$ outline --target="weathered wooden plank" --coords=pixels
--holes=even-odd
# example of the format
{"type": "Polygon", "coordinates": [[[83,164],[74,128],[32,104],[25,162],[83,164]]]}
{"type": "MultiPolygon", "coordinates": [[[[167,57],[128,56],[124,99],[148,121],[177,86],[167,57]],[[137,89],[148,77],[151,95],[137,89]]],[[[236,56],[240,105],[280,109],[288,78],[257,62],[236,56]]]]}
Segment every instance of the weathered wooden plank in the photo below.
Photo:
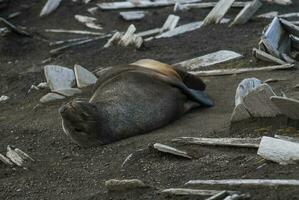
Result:
{"type": "Polygon", "coordinates": [[[227,75],[244,73],[248,72],[261,71],[266,71],[279,70],[283,70],[290,69],[294,67],[294,65],[290,64],[283,64],[285,65],[280,65],[264,67],[252,68],[241,68],[225,69],[213,70],[205,71],[201,71],[189,72],[192,74],[202,76],[218,76],[227,75]]]}
{"type": "Polygon", "coordinates": [[[205,186],[234,187],[255,188],[259,188],[264,187],[268,188],[271,187],[298,187],[299,185],[299,180],[293,179],[226,179],[222,180],[191,180],[184,185],[197,186],[205,186]]]}
{"type": "Polygon", "coordinates": [[[91,35],[104,35],[103,33],[95,32],[86,31],[78,30],[72,30],[56,29],[46,29],[45,32],[60,33],[67,33],[76,34],[91,35]]]}
{"type": "Polygon", "coordinates": [[[141,180],[137,179],[125,179],[123,180],[112,179],[105,181],[105,185],[108,190],[111,191],[126,191],[141,188],[147,187],[141,180]]]}
{"type": "Polygon", "coordinates": [[[292,0],[263,0],[270,3],[273,3],[283,5],[288,5],[292,4],[292,0]]]}
{"type": "Polygon", "coordinates": [[[146,13],[145,11],[128,11],[124,12],[121,12],[119,13],[122,18],[128,21],[136,20],[140,20],[140,19],[144,18],[144,17],[146,13]]]}
{"type": "Polygon", "coordinates": [[[168,31],[169,31],[173,30],[176,26],[180,18],[179,16],[173,15],[169,15],[161,29],[161,32],[168,31]]]}
{"type": "Polygon", "coordinates": [[[221,200],[228,196],[228,195],[227,191],[223,190],[225,191],[220,191],[220,192],[206,199],[207,200],[221,200]]]}
{"type": "MultiPolygon", "coordinates": [[[[170,189],[165,189],[159,192],[159,193],[164,194],[178,196],[210,196],[218,194],[222,190],[202,190],[196,189],[178,188],[168,188],[170,189]]],[[[237,193],[234,191],[227,191],[227,193],[237,193]]]]}
{"type": "Polygon", "coordinates": [[[291,119],[299,120],[299,101],[295,99],[288,98],[286,97],[273,96],[270,98],[273,103],[274,103],[276,107],[278,107],[281,113],[291,119]]]}
{"type": "Polygon", "coordinates": [[[174,64],[174,66],[178,66],[187,69],[185,70],[193,71],[197,70],[203,67],[206,67],[221,63],[244,57],[240,54],[232,51],[226,50],[221,50],[216,52],[215,52],[202,56],[184,61],[174,64]]]}
{"type": "Polygon", "coordinates": [[[187,137],[179,137],[181,138],[176,138],[171,141],[187,144],[209,145],[214,146],[228,146],[235,147],[254,148],[259,148],[260,138],[207,138],[187,137]]]}
{"type": "MultiPolygon", "coordinates": [[[[170,6],[175,4],[177,2],[173,0],[152,0],[154,1],[148,0],[142,0],[137,3],[129,2],[130,1],[119,2],[105,3],[101,3],[97,4],[97,6],[104,10],[126,9],[133,8],[142,8],[159,7],[170,6]]],[[[190,3],[199,2],[203,0],[184,0],[180,2],[183,3],[190,3]]]]}
{"type": "Polygon", "coordinates": [[[192,31],[198,29],[202,26],[202,22],[193,22],[191,23],[185,24],[177,27],[172,30],[168,31],[157,36],[154,38],[164,38],[176,36],[180,34],[181,34],[192,31]]]}
{"type": "Polygon", "coordinates": [[[265,159],[273,161],[283,165],[290,164],[295,164],[299,159],[299,143],[268,137],[264,136],[261,141],[260,146],[257,153],[259,155],[265,159]]]}
{"type": "Polygon", "coordinates": [[[287,64],[286,62],[276,57],[261,50],[254,48],[253,49],[253,56],[257,58],[258,59],[265,61],[272,62],[279,64],[287,64]]]}
{"type": "Polygon", "coordinates": [[[213,23],[220,23],[221,20],[230,8],[235,0],[220,0],[212,10],[206,17],[203,22],[203,25],[205,25],[213,23]]]}
{"type": "Polygon", "coordinates": [[[235,18],[233,22],[232,21],[231,26],[234,25],[239,24],[243,24],[247,23],[258,10],[262,5],[262,4],[259,0],[255,0],[245,6],[239,13],[235,18]]]}
{"type": "Polygon", "coordinates": [[[192,159],[192,157],[188,155],[185,151],[182,151],[175,148],[171,147],[170,146],[158,143],[156,143],[153,145],[154,149],[155,149],[162,152],[172,154],[178,156],[184,157],[190,159],[192,159]]]}

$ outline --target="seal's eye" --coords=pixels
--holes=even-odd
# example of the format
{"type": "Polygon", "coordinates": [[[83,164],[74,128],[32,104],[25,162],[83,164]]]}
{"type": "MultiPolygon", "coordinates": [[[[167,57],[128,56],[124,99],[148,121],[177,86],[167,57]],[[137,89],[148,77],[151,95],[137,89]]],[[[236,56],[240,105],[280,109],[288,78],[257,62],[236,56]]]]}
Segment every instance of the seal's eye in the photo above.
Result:
{"type": "Polygon", "coordinates": [[[81,129],[75,128],[75,131],[78,132],[83,132],[81,129]]]}

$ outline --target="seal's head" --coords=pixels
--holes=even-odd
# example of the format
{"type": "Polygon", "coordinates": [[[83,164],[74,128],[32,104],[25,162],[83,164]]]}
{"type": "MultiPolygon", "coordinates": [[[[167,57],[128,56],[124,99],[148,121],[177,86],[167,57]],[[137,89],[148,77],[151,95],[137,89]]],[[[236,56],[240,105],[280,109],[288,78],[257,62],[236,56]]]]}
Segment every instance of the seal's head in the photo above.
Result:
{"type": "Polygon", "coordinates": [[[62,124],[64,132],[75,142],[81,146],[87,147],[92,146],[103,144],[100,137],[101,129],[101,122],[99,114],[97,107],[93,104],[86,101],[75,99],[59,108],[59,112],[62,118],[62,124]]]}

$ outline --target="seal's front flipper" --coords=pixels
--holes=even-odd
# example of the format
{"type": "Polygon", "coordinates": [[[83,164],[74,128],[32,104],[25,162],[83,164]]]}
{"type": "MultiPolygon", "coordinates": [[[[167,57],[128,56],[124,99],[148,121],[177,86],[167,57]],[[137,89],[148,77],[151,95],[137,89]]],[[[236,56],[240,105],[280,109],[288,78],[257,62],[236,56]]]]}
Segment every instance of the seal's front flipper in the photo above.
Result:
{"type": "Polygon", "coordinates": [[[196,90],[188,88],[186,88],[186,91],[190,91],[188,92],[192,100],[196,100],[195,101],[200,103],[201,105],[206,107],[210,107],[214,106],[214,104],[204,91],[196,90]]]}

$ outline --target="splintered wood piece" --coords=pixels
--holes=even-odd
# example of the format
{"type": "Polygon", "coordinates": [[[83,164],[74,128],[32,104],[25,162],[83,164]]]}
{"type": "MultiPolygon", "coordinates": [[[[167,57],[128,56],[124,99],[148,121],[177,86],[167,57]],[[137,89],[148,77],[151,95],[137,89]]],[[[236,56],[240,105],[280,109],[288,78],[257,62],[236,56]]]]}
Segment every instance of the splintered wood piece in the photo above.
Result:
{"type": "Polygon", "coordinates": [[[274,137],[278,139],[284,140],[287,141],[299,143],[299,138],[297,137],[293,137],[281,135],[275,135],[274,137]]]}
{"type": "Polygon", "coordinates": [[[220,191],[220,192],[206,199],[207,200],[221,200],[227,196],[228,196],[228,195],[227,191],[223,190],[225,191],[220,191]]]}
{"type": "Polygon", "coordinates": [[[295,35],[290,35],[291,45],[292,48],[298,51],[299,51],[299,37],[293,36],[295,35]]]}
{"type": "Polygon", "coordinates": [[[299,180],[293,179],[226,179],[222,180],[191,180],[184,185],[193,186],[209,186],[230,187],[235,187],[254,188],[258,188],[263,187],[267,188],[272,187],[298,187],[299,185],[299,180]]]}
{"type": "Polygon", "coordinates": [[[122,37],[120,41],[119,40],[119,44],[123,45],[124,46],[128,46],[132,40],[135,32],[136,30],[136,28],[132,23],[128,28],[124,35],[122,37]]]}
{"type": "Polygon", "coordinates": [[[146,13],[145,11],[128,11],[124,12],[121,12],[119,13],[122,18],[128,21],[135,20],[139,20],[143,18],[144,18],[144,17],[146,13]]]}
{"type": "Polygon", "coordinates": [[[54,11],[56,9],[57,9],[60,4],[62,0],[48,0],[44,6],[40,14],[40,17],[47,15],[48,15],[54,11]]]}
{"type": "Polygon", "coordinates": [[[203,22],[203,25],[205,25],[209,24],[214,23],[218,24],[230,8],[235,0],[220,0],[212,10],[206,17],[203,22]]]}
{"type": "Polygon", "coordinates": [[[273,96],[270,98],[273,103],[274,103],[276,107],[278,107],[281,113],[291,119],[299,120],[299,101],[295,99],[288,98],[286,97],[273,96]]]}
{"type": "MultiPolygon", "coordinates": [[[[168,188],[170,189],[165,189],[159,192],[162,194],[172,195],[177,196],[210,196],[218,194],[218,193],[223,191],[219,190],[200,190],[196,189],[178,188],[168,188]]],[[[228,194],[235,193],[234,191],[227,191],[228,194]]]]}
{"type": "Polygon", "coordinates": [[[156,29],[152,29],[145,31],[137,33],[136,36],[143,37],[147,37],[161,33],[161,28],[154,28],[156,29]]]}
{"type": "MultiPolygon", "coordinates": [[[[202,8],[212,8],[219,2],[211,2],[197,3],[183,4],[179,2],[180,3],[176,3],[174,7],[174,12],[181,11],[189,10],[195,8],[201,9],[202,8]]],[[[240,8],[242,8],[247,5],[250,1],[246,2],[234,2],[231,7],[240,8]]]]}
{"type": "Polygon", "coordinates": [[[22,166],[24,161],[24,159],[14,150],[8,145],[7,147],[7,151],[6,156],[8,158],[15,164],[18,166],[22,166]]]}
{"type": "Polygon", "coordinates": [[[14,165],[8,158],[0,153],[0,161],[4,162],[3,163],[11,166],[14,165]]]}
{"type": "Polygon", "coordinates": [[[169,15],[161,29],[161,32],[168,31],[169,31],[173,30],[176,26],[180,18],[179,16],[173,15],[169,15]]]}
{"type": "Polygon", "coordinates": [[[254,148],[258,148],[261,138],[205,138],[187,137],[182,137],[174,139],[171,141],[189,144],[207,145],[216,146],[226,146],[237,147],[254,148]]]}
{"type": "Polygon", "coordinates": [[[96,24],[97,19],[93,17],[91,17],[80,15],[76,15],[74,16],[77,21],[84,24],[86,27],[94,29],[100,30],[103,28],[100,25],[96,24]]]}
{"type": "Polygon", "coordinates": [[[155,149],[159,151],[171,154],[178,156],[184,157],[187,158],[192,159],[192,157],[188,155],[185,151],[182,151],[177,149],[163,144],[157,143],[156,143],[153,145],[154,149],[155,149]]]}
{"type": "Polygon", "coordinates": [[[104,35],[103,33],[95,32],[86,31],[76,30],[72,30],[56,29],[46,29],[45,32],[60,33],[67,33],[76,34],[91,35],[104,35]]]}
{"type": "Polygon", "coordinates": [[[107,48],[111,46],[115,43],[116,43],[121,39],[122,35],[122,33],[118,32],[116,32],[107,42],[104,46],[104,48],[107,48]]]}
{"type": "MultiPolygon", "coordinates": [[[[153,1],[149,0],[142,0],[137,3],[129,2],[130,1],[121,2],[103,3],[96,4],[101,8],[99,9],[108,10],[122,9],[135,8],[142,8],[159,7],[170,6],[175,4],[177,2],[173,0],[157,0],[153,1]]],[[[199,2],[203,0],[182,0],[181,3],[190,3],[199,2]]]]}
{"type": "Polygon", "coordinates": [[[264,159],[276,162],[283,165],[290,164],[294,164],[299,161],[299,143],[285,140],[263,136],[257,154],[264,158],[264,159]]]}
{"type": "Polygon", "coordinates": [[[30,159],[32,161],[36,161],[26,153],[21,150],[17,148],[16,147],[14,151],[23,159],[26,160],[26,159],[30,159]]]}
{"type": "Polygon", "coordinates": [[[155,37],[156,38],[166,38],[175,36],[188,32],[198,29],[202,26],[203,23],[201,22],[194,22],[186,24],[185,24],[177,27],[172,30],[165,32],[155,37]]]}
{"type": "Polygon", "coordinates": [[[295,66],[292,64],[283,64],[285,65],[280,65],[264,67],[252,68],[241,68],[225,69],[213,70],[205,71],[201,71],[189,72],[192,74],[202,76],[218,76],[227,75],[244,73],[249,72],[259,71],[263,71],[282,70],[291,69],[295,66]]]}
{"type": "Polygon", "coordinates": [[[202,56],[184,61],[174,64],[174,66],[177,66],[182,67],[189,71],[195,71],[203,67],[206,67],[221,63],[244,57],[240,54],[232,51],[226,50],[221,50],[216,52],[215,52],[202,56]]]}
{"type": "Polygon", "coordinates": [[[247,23],[258,10],[262,5],[262,4],[259,0],[255,0],[245,6],[235,18],[231,25],[242,24],[243,24],[247,23]]]}
{"type": "Polygon", "coordinates": [[[20,35],[27,36],[31,36],[31,34],[20,28],[11,23],[5,19],[1,17],[0,18],[0,22],[2,21],[7,27],[8,28],[12,31],[20,35]]]}
{"type": "Polygon", "coordinates": [[[258,59],[265,61],[272,62],[279,64],[287,64],[286,62],[276,57],[261,50],[254,48],[253,49],[253,56],[257,58],[258,59]]]}
{"type": "Polygon", "coordinates": [[[123,180],[111,179],[107,181],[105,181],[105,185],[108,190],[111,191],[126,191],[141,188],[147,187],[141,180],[137,179],[125,179],[123,180]]]}
{"type": "Polygon", "coordinates": [[[268,12],[263,14],[258,15],[257,18],[263,18],[270,19],[278,16],[278,12],[276,11],[270,11],[272,12],[268,12]]]}
{"type": "Polygon", "coordinates": [[[280,110],[276,107],[270,99],[271,96],[276,96],[271,87],[267,84],[262,84],[257,88],[246,95],[243,100],[245,106],[247,110],[251,115],[253,117],[274,117],[280,114],[280,110]]]}

